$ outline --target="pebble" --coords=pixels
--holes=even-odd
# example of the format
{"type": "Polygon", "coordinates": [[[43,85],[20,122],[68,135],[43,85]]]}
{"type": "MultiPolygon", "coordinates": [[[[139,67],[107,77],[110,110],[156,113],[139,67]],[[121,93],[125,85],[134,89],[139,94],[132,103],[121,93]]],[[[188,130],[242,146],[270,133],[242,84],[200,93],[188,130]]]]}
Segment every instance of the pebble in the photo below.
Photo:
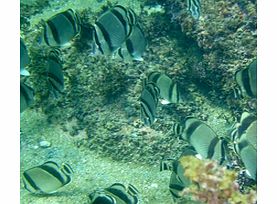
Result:
{"type": "Polygon", "coordinates": [[[40,141],[39,144],[39,146],[43,148],[47,148],[51,146],[51,143],[48,141],[42,140],[44,141],[40,141]]]}
{"type": "Polygon", "coordinates": [[[152,183],[150,186],[150,188],[154,188],[154,189],[158,188],[158,184],[156,183],[152,183]]]}

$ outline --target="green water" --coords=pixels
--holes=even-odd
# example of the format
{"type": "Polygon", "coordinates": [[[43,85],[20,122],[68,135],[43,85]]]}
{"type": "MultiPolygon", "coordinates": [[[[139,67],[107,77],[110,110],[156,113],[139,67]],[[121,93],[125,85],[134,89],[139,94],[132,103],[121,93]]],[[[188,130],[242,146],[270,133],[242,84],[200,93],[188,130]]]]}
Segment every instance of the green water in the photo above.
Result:
{"type": "MultiPolygon", "coordinates": [[[[219,1],[214,4],[209,1],[203,2],[200,19],[195,21],[186,9],[179,11],[167,4],[163,5],[161,10],[156,6],[163,1],[119,1],[120,5],[133,9],[137,15],[146,36],[148,45],[144,55],[144,61],[125,61],[104,56],[91,56],[88,51],[77,43],[63,50],[64,94],[57,98],[47,96],[48,90],[42,74],[44,49],[37,47],[37,37],[41,27],[41,22],[64,10],[71,8],[79,12],[82,17],[87,16],[86,21],[92,24],[108,1],[85,0],[48,1],[20,0],[21,34],[28,48],[31,61],[28,68],[30,75],[26,82],[35,89],[34,103],[20,115],[20,169],[21,177],[25,170],[51,160],[61,163],[66,162],[70,164],[74,171],[72,182],[51,195],[34,195],[25,189],[22,180],[20,184],[20,204],[65,204],[90,203],[88,195],[98,188],[105,188],[116,182],[131,183],[139,190],[141,202],[147,204],[174,204],[169,188],[170,171],[160,171],[159,165],[162,158],[178,158],[188,143],[176,138],[172,131],[172,125],[187,116],[192,116],[206,122],[219,136],[228,139],[229,158],[239,164],[235,168],[236,173],[246,169],[235,154],[230,134],[233,124],[238,121],[243,111],[247,111],[256,115],[256,99],[250,98],[238,99],[234,97],[234,89],[236,82],[234,78],[236,71],[243,69],[256,57],[256,4],[249,0],[242,1],[239,5],[236,1],[219,1]],[[140,104],[139,99],[142,89],[143,79],[152,71],[164,72],[169,75],[178,83],[184,101],[179,104],[157,105],[157,121],[150,127],[146,127],[140,119],[140,104]],[[47,142],[48,146],[42,146],[41,141],[47,142]]],[[[256,184],[251,183],[244,186],[244,190],[256,189],[256,184]]],[[[180,1],[171,1],[173,6],[178,6],[180,1]]],[[[113,5],[116,1],[109,1],[113,5]]]]}

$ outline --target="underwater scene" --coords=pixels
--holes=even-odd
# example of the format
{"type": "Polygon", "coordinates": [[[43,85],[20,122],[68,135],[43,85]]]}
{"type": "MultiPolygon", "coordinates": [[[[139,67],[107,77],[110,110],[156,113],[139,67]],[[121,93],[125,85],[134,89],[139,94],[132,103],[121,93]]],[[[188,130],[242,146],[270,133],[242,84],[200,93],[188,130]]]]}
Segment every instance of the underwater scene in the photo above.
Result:
{"type": "Polygon", "coordinates": [[[25,204],[201,204],[257,204],[257,0],[121,0],[20,0],[20,203],[25,204]]]}

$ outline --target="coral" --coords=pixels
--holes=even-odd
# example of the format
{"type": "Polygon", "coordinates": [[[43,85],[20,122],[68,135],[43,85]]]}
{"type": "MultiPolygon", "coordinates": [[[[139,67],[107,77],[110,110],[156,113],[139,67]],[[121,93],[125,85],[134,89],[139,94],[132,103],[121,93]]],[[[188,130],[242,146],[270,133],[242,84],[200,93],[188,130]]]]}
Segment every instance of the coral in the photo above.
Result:
{"type": "Polygon", "coordinates": [[[224,167],[219,166],[216,162],[207,160],[207,161],[200,160],[192,156],[184,156],[180,158],[180,162],[182,166],[185,170],[184,175],[192,181],[192,185],[182,191],[182,196],[185,197],[189,195],[193,197],[196,200],[209,204],[222,204],[226,203],[235,204],[239,203],[244,204],[256,203],[256,193],[253,189],[247,194],[241,194],[238,190],[239,186],[236,180],[237,175],[236,175],[235,171],[228,170],[224,167]]]}

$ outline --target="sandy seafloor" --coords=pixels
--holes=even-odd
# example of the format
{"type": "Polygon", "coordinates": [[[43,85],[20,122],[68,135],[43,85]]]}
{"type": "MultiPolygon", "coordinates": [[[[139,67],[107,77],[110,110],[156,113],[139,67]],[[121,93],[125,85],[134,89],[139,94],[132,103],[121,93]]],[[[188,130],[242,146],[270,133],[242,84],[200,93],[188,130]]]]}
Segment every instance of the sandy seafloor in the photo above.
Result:
{"type": "MultiPolygon", "coordinates": [[[[20,166],[21,178],[23,171],[34,166],[39,165],[51,159],[58,162],[68,162],[72,167],[75,173],[70,184],[61,189],[55,194],[48,196],[44,196],[34,195],[24,189],[22,179],[20,185],[20,204],[43,204],[47,203],[56,204],[62,204],[89,203],[88,195],[98,187],[103,188],[107,187],[116,182],[130,183],[136,186],[140,192],[143,203],[159,204],[162,203],[172,203],[172,199],[168,189],[168,183],[171,172],[167,171],[159,172],[159,166],[147,166],[116,162],[108,158],[104,158],[90,150],[83,147],[77,147],[76,143],[77,137],[71,137],[68,132],[65,132],[58,126],[49,125],[46,120],[46,116],[41,113],[30,110],[26,110],[21,116],[20,122],[21,134],[20,166]],[[39,146],[39,141],[47,141],[51,143],[51,147],[45,148],[39,146]]],[[[83,9],[88,7],[97,9],[107,2],[103,1],[99,3],[95,0],[80,0],[76,1],[51,1],[52,7],[46,9],[41,13],[30,19],[33,25],[43,18],[46,18],[56,13],[60,10],[64,10],[68,8],[83,9]]],[[[133,9],[137,9],[134,5],[134,1],[119,1],[123,5],[128,5],[132,4],[133,9]]],[[[36,1],[24,0],[20,1],[26,3],[31,3],[36,1]]]]}
{"type": "Polygon", "coordinates": [[[97,155],[92,151],[82,147],[78,148],[76,144],[77,137],[72,137],[66,132],[62,131],[60,127],[48,124],[44,115],[38,112],[27,110],[21,116],[21,149],[20,153],[21,161],[21,172],[29,168],[43,163],[48,160],[52,160],[64,162],[68,162],[74,170],[74,174],[71,183],[64,187],[54,194],[49,196],[36,196],[24,189],[23,184],[21,179],[20,198],[22,204],[43,204],[47,203],[56,204],[66,204],[89,203],[88,195],[95,189],[99,187],[107,187],[116,182],[130,183],[136,186],[140,192],[143,203],[159,204],[163,203],[166,204],[172,203],[171,195],[168,190],[168,184],[170,175],[169,171],[159,172],[159,166],[151,166],[137,165],[130,163],[122,163],[113,161],[110,159],[101,157],[101,155],[97,155]],[[47,141],[51,143],[49,148],[40,147],[39,141],[47,141]]]}
{"type": "MultiPolygon", "coordinates": [[[[102,153],[97,153],[83,145],[78,145],[79,142],[86,138],[85,131],[80,131],[78,135],[72,137],[69,133],[64,131],[61,125],[47,123],[47,116],[37,109],[28,109],[21,113],[20,122],[20,127],[21,131],[20,140],[20,167],[21,179],[23,171],[30,168],[41,164],[49,160],[55,161],[59,163],[66,162],[70,164],[74,171],[72,182],[68,185],[62,188],[56,193],[46,196],[40,196],[34,195],[27,191],[23,186],[22,179],[20,185],[20,203],[25,204],[43,204],[47,203],[52,204],[82,204],[89,203],[88,195],[97,188],[105,188],[116,182],[130,183],[137,187],[140,193],[142,203],[147,204],[169,204],[173,203],[168,187],[171,172],[167,171],[159,172],[158,160],[155,165],[151,165],[140,164],[136,161],[132,162],[123,162],[111,160],[111,157],[103,157],[102,153]],[[46,148],[39,145],[41,141],[51,142],[51,146],[46,148]]],[[[31,17],[30,22],[32,26],[38,24],[41,19],[46,19],[59,12],[71,8],[78,10],[82,10],[89,7],[93,11],[98,11],[101,6],[106,4],[106,1],[86,0],[68,0],[60,1],[51,1],[51,6],[44,9],[40,12],[31,17]]],[[[232,114],[230,110],[223,104],[213,104],[208,97],[204,97],[201,93],[198,93],[202,100],[201,108],[207,116],[208,124],[212,126],[219,135],[226,135],[231,125],[226,123],[225,116],[230,119],[232,114]]],[[[135,1],[122,0],[124,1],[118,1],[122,6],[129,6],[137,12],[140,10],[139,3],[135,1]]],[[[119,110],[114,110],[116,105],[111,108],[105,107],[107,110],[103,115],[112,110],[118,113],[116,117],[121,117],[122,115],[119,110]]],[[[21,0],[21,2],[33,4],[34,0],[21,0]]],[[[160,136],[161,132],[154,130],[152,131],[160,136]]],[[[99,137],[101,130],[97,131],[99,137]]],[[[167,122],[171,124],[172,120],[167,122]]]]}

